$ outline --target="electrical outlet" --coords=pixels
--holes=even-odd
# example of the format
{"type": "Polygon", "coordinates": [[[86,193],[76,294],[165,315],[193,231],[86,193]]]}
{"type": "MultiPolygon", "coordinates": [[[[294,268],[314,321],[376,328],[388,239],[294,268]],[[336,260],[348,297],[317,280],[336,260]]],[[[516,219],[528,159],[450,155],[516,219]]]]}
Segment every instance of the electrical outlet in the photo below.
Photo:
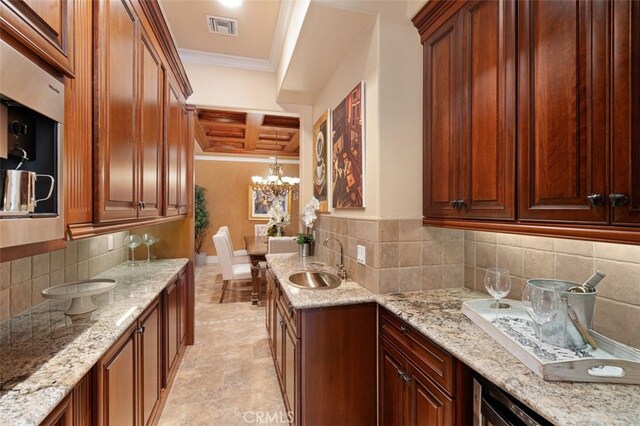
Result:
{"type": "Polygon", "coordinates": [[[365,246],[359,245],[357,247],[357,262],[364,265],[366,261],[366,251],[365,246]]]}
{"type": "Polygon", "coordinates": [[[108,235],[108,251],[112,251],[114,248],[114,242],[113,235],[108,235]]]}

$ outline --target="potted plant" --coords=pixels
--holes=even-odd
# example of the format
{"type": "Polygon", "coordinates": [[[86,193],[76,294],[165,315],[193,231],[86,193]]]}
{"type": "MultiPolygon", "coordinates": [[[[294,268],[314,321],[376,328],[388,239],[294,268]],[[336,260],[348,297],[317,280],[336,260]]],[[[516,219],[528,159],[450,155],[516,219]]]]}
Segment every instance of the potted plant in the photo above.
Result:
{"type": "Polygon", "coordinates": [[[290,224],[291,220],[290,216],[287,211],[284,210],[282,206],[282,200],[277,196],[272,203],[270,208],[268,212],[269,218],[267,225],[268,226],[267,235],[271,237],[276,236],[283,236],[283,228],[290,224]]]}
{"type": "Polygon", "coordinates": [[[305,232],[297,234],[296,241],[299,245],[299,252],[301,257],[313,256],[314,250],[315,240],[312,233],[312,229],[315,221],[317,218],[316,212],[319,208],[319,201],[314,197],[312,197],[309,203],[305,205],[302,215],[302,221],[305,227],[305,232]]]}
{"type": "Polygon", "coordinates": [[[196,263],[197,266],[203,266],[206,262],[207,254],[201,251],[207,232],[211,225],[209,219],[209,212],[206,206],[205,190],[206,190],[203,186],[195,185],[195,197],[194,201],[195,207],[194,216],[196,263]]]}

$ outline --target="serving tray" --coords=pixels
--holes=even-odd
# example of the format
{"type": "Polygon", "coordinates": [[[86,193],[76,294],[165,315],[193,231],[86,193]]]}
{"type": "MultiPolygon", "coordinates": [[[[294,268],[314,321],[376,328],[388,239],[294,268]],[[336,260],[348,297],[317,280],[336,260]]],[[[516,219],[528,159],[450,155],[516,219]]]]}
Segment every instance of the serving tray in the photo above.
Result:
{"type": "Polygon", "coordinates": [[[501,304],[506,303],[510,305],[510,309],[501,309],[499,320],[495,321],[497,311],[493,307],[495,302],[493,298],[463,302],[462,309],[464,314],[542,379],[553,381],[595,382],[604,383],[640,384],[640,350],[631,347],[606,337],[592,330],[588,333],[597,341],[598,349],[565,349],[543,342],[541,348],[533,328],[533,322],[522,307],[521,301],[509,300],[501,300],[501,304]]]}

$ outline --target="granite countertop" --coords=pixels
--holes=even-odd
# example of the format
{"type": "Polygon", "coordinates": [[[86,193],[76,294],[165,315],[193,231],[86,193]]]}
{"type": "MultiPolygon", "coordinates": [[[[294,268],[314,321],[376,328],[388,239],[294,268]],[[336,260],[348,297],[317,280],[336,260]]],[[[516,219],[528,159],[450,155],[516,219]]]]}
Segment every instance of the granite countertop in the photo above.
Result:
{"type": "Polygon", "coordinates": [[[0,425],[39,425],[122,334],[151,303],[187,263],[187,258],[156,261],[133,268],[121,264],[95,277],[117,279],[117,285],[112,291],[92,298],[98,306],[88,322],[73,324],[64,314],[71,301],[49,300],[29,310],[23,314],[0,324],[0,425]]]}
{"type": "MultiPolygon", "coordinates": [[[[624,385],[544,381],[540,378],[464,315],[460,309],[464,301],[487,298],[487,295],[463,288],[457,288],[401,293],[375,295],[351,280],[335,289],[329,290],[306,290],[287,285],[280,285],[293,306],[299,309],[369,302],[374,301],[395,314],[477,372],[537,412],[552,423],[566,425],[640,425],[640,385],[624,385]]],[[[336,274],[333,269],[313,257],[302,259],[296,254],[276,254],[267,256],[267,261],[281,283],[289,284],[286,277],[297,271],[321,270],[336,274]]]]}
{"type": "Polygon", "coordinates": [[[335,268],[329,267],[315,256],[305,257],[300,257],[297,253],[293,254],[270,254],[265,257],[278,278],[282,288],[293,308],[301,309],[375,302],[375,295],[355,282],[349,279],[341,283],[338,287],[331,289],[303,289],[293,286],[287,278],[293,273],[303,271],[320,271],[327,272],[337,275],[335,268]]]}
{"type": "Polygon", "coordinates": [[[419,331],[477,372],[555,424],[570,425],[640,425],[640,385],[624,385],[546,381],[540,378],[464,315],[461,310],[463,301],[487,298],[487,295],[462,288],[378,295],[378,303],[400,317],[419,331]]]}

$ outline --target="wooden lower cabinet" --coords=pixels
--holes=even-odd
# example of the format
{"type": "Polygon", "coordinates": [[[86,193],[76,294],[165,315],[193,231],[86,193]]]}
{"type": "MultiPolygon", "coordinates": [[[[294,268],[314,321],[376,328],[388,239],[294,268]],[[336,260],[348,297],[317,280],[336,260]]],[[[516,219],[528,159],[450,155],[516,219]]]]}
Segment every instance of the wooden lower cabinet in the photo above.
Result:
{"type": "Polygon", "coordinates": [[[149,424],[160,405],[162,385],[162,324],[161,305],[159,300],[154,303],[152,308],[140,319],[140,326],[141,330],[139,337],[140,345],[140,372],[139,377],[141,394],[140,399],[140,411],[143,425],[149,424]]]}
{"type": "Polygon", "coordinates": [[[379,410],[380,425],[421,425],[438,426],[471,424],[472,414],[472,378],[470,369],[389,312],[380,307],[379,332],[379,410]]]}
{"type": "Polygon", "coordinates": [[[372,303],[299,310],[292,307],[270,268],[267,274],[267,293],[270,287],[274,296],[267,298],[267,328],[271,327],[270,341],[274,363],[288,415],[288,422],[299,425],[365,425],[376,424],[376,305],[372,303]]]}

